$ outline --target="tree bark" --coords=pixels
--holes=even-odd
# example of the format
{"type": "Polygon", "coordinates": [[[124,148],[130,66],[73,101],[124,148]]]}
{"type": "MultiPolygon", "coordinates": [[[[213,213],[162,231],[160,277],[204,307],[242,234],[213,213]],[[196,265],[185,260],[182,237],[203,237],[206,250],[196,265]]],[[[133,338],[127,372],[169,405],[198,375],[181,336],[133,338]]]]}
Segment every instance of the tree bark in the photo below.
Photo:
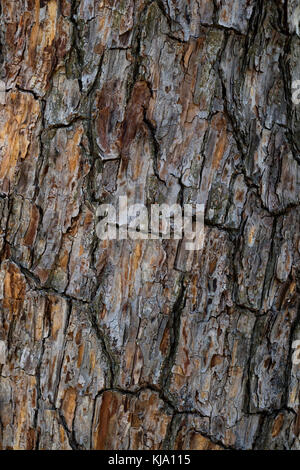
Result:
{"type": "Polygon", "coordinates": [[[0,151],[0,438],[1,449],[300,449],[300,366],[293,361],[293,342],[300,339],[299,306],[299,218],[300,106],[292,101],[292,82],[300,79],[299,0],[123,0],[2,0],[1,5],[1,76],[6,85],[5,102],[1,104],[0,151]],[[129,203],[205,204],[205,237],[203,249],[188,253],[181,240],[100,240],[96,233],[98,205],[117,204],[121,195],[127,195],[129,203]]]}

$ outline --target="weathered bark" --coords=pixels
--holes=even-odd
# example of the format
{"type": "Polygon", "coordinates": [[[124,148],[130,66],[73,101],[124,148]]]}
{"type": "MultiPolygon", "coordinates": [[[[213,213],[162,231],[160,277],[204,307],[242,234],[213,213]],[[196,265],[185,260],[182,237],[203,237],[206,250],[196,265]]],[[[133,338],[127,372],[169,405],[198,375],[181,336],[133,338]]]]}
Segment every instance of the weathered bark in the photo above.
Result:
{"type": "Polygon", "coordinates": [[[300,108],[291,99],[292,80],[300,80],[298,0],[138,0],[1,0],[1,73],[6,85],[6,103],[1,105],[0,152],[0,247],[1,251],[0,292],[0,440],[2,449],[269,449],[300,449],[300,366],[292,363],[292,342],[300,337],[299,308],[299,214],[300,108]],[[205,203],[205,242],[203,250],[187,253],[179,240],[101,241],[96,234],[96,209],[102,202],[117,205],[118,196],[127,194],[129,203],[205,203]]]}

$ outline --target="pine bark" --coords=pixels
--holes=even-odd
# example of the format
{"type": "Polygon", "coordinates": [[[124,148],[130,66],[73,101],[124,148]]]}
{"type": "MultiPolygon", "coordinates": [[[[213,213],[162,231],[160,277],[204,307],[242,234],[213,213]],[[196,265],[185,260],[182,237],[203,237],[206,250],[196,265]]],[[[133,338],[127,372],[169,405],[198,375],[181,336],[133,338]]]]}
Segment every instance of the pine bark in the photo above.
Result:
{"type": "Polygon", "coordinates": [[[1,77],[6,86],[5,104],[0,104],[0,448],[6,449],[300,449],[300,366],[293,363],[293,342],[300,338],[299,307],[299,217],[300,107],[292,102],[292,82],[300,79],[299,1],[279,0],[47,0],[1,0],[1,77]],[[96,235],[97,209],[101,203],[116,205],[120,195],[128,196],[128,204],[181,203],[205,203],[205,241],[203,250],[188,253],[180,240],[101,241],[96,235]]]}

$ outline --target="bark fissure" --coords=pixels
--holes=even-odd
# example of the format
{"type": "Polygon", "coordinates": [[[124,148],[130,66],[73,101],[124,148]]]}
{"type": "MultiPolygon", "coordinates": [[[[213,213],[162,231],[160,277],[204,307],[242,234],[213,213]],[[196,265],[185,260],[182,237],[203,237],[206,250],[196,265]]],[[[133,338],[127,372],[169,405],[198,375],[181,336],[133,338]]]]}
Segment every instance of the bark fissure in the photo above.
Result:
{"type": "Polygon", "coordinates": [[[0,94],[0,446],[4,449],[300,449],[300,371],[295,359],[295,341],[299,340],[300,112],[292,93],[300,75],[298,1],[228,0],[173,0],[106,1],[74,0],[27,2],[3,0],[0,11],[0,77],[5,85],[5,104],[0,94]],[[100,240],[97,233],[99,204],[118,206],[119,196],[127,196],[128,205],[143,204],[149,211],[152,204],[205,204],[203,249],[186,251],[185,239],[150,239],[151,228],[139,232],[146,239],[132,240],[132,230],[121,240],[100,240]]]}

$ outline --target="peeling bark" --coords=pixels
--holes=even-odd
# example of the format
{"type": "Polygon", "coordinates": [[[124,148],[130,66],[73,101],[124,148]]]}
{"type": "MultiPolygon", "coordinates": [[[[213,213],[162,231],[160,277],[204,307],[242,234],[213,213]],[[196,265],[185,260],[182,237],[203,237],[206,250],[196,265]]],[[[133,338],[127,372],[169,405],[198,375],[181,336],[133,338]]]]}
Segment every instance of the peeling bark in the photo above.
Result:
{"type": "Polygon", "coordinates": [[[172,0],[104,0],[2,0],[0,22],[1,78],[6,84],[5,104],[0,105],[0,448],[6,449],[300,449],[300,366],[292,362],[294,340],[300,339],[299,290],[300,106],[292,102],[292,82],[300,79],[299,0],[172,0]],[[98,204],[117,204],[120,195],[126,195],[129,203],[205,204],[205,242],[202,251],[187,252],[180,240],[100,240],[96,233],[98,204]]]}

